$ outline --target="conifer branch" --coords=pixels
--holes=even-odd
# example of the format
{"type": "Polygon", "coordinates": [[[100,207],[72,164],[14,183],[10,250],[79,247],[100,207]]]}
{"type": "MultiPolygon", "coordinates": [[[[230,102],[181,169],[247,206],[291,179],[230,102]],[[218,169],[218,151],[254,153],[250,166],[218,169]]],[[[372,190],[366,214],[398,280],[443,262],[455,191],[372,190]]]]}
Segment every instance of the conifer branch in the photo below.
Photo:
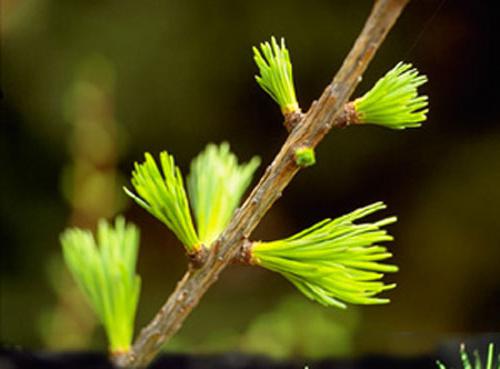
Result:
{"type": "Polygon", "coordinates": [[[236,211],[230,223],[211,248],[205,263],[198,270],[191,266],[172,294],[149,325],[143,329],[128,354],[114,356],[115,365],[122,368],[144,368],[152,361],[165,342],[180,329],[183,322],[211,285],[215,282],[222,271],[237,255],[241,246],[250,235],[265,214],[279,197],[284,189],[301,168],[296,164],[294,154],[297,148],[305,146],[315,148],[333,126],[337,117],[360,80],[361,76],[409,0],[377,0],[362,31],[333,81],[327,86],[318,101],[314,102],[309,110],[291,132],[281,149],[259,182],[240,209],[236,211]]]}

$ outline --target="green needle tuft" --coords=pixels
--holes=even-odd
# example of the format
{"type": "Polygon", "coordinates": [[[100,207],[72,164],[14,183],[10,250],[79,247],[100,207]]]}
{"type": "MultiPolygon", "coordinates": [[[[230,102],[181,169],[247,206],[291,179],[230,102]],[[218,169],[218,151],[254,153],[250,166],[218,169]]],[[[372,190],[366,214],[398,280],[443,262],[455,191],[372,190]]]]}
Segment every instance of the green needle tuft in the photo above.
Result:
{"type": "Polygon", "coordinates": [[[265,42],[260,44],[260,52],[257,47],[253,47],[254,59],[259,69],[260,75],[255,76],[256,80],[263,90],[269,94],[279,105],[283,114],[289,114],[300,110],[296,97],[293,79],[292,68],[289,53],[286,47],[284,38],[281,38],[279,45],[274,36],[272,36],[271,43],[265,42]]]}
{"type": "Polygon", "coordinates": [[[356,111],[359,122],[379,125],[393,129],[402,129],[415,127],[419,127],[426,118],[428,111],[428,97],[424,95],[418,95],[417,88],[427,82],[427,77],[419,74],[418,70],[414,68],[409,64],[400,62],[374,85],[374,87],[363,96],[354,101],[354,107],[356,111]]]}
{"type": "Polygon", "coordinates": [[[138,195],[125,188],[125,192],[141,206],[165,224],[168,228],[172,230],[185,247],[188,253],[193,253],[197,251],[201,245],[194,228],[183,180],[179,168],[175,165],[174,158],[165,151],[160,154],[160,162],[161,172],[152,156],[148,153],[145,154],[145,160],[142,164],[135,163],[131,181],[138,195]]]}
{"type": "Polygon", "coordinates": [[[224,142],[219,146],[212,144],[207,145],[206,149],[191,162],[191,171],[187,180],[188,191],[194,212],[200,242],[208,248],[214,242],[227,225],[251,181],[253,174],[260,163],[260,159],[255,157],[245,164],[239,165],[237,158],[231,151],[228,143],[224,142]]]}
{"type": "Polygon", "coordinates": [[[73,228],[66,230],[61,236],[64,257],[66,264],[77,283],[86,296],[105,329],[110,345],[111,351],[115,353],[128,351],[132,340],[135,315],[140,292],[140,277],[135,273],[139,239],[139,231],[134,225],[125,223],[124,217],[117,217],[114,228],[104,220],[99,221],[96,241],[90,231],[73,228]]]}
{"type": "MultiPolygon", "coordinates": [[[[500,369],[500,356],[498,354],[496,366],[494,363],[494,344],[489,342],[486,360],[486,365],[484,366],[477,350],[473,351],[474,361],[472,364],[471,362],[465,348],[464,343],[460,347],[460,356],[462,364],[463,369],[500,369]]],[[[438,360],[437,363],[439,369],[447,369],[445,364],[438,360]]]]}
{"type": "Polygon", "coordinates": [[[395,284],[386,285],[380,280],[385,273],[398,271],[396,266],[379,263],[393,255],[384,247],[376,244],[380,242],[393,240],[381,227],[396,222],[396,217],[390,217],[374,223],[357,224],[353,222],[385,207],[384,203],[378,202],[333,220],[326,219],[299,233],[286,239],[270,242],[255,242],[251,250],[253,263],[281,274],[297,287],[307,297],[324,305],[345,308],[347,303],[356,304],[375,304],[388,303],[389,299],[374,297],[380,292],[394,288],[395,284]]]}

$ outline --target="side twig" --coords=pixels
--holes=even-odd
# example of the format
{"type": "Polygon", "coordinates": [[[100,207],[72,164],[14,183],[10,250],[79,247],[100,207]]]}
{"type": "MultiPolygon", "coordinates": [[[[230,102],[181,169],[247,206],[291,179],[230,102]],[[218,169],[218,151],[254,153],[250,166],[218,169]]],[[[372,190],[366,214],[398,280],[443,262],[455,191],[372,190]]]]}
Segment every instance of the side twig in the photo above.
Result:
{"type": "Polygon", "coordinates": [[[313,103],[310,109],[294,127],[281,149],[241,208],[236,212],[228,227],[214,244],[203,265],[197,269],[192,264],[178,285],[175,290],[152,321],[140,333],[132,348],[128,353],[113,358],[116,366],[123,368],[145,368],[159,351],[163,343],[178,331],[185,319],[211,285],[217,280],[220,273],[235,257],[243,244],[268,210],[281,195],[284,189],[300,169],[294,161],[294,153],[297,148],[305,146],[315,148],[336,122],[336,117],[342,113],[345,104],[360,80],[370,61],[409,0],[376,0],[369,17],[361,33],[334,79],[326,88],[319,99],[313,103]]]}

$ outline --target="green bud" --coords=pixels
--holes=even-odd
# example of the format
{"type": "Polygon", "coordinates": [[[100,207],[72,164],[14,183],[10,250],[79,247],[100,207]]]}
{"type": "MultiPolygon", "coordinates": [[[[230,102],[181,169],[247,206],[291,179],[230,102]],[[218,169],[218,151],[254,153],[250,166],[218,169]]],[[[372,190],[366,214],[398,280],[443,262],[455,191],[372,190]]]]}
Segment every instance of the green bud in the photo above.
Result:
{"type": "Polygon", "coordinates": [[[314,165],[316,161],[314,148],[308,147],[301,147],[297,149],[296,148],[294,155],[296,164],[301,167],[308,167],[314,165]]]}

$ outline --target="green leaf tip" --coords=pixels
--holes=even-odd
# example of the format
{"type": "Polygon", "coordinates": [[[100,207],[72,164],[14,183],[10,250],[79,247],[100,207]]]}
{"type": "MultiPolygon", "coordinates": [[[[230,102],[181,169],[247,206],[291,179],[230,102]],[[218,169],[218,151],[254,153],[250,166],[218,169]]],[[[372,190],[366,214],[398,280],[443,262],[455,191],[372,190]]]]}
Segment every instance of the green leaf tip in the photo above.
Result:
{"type": "Polygon", "coordinates": [[[135,163],[131,181],[137,193],[137,195],[124,187],[125,192],[141,206],[165,224],[168,228],[172,230],[185,247],[188,253],[195,253],[201,246],[200,242],[196,233],[191,215],[187,196],[182,176],[179,168],[175,165],[174,158],[168,152],[164,151],[160,153],[160,169],[154,159],[149,153],[145,153],[145,161],[141,164],[135,163]]]}
{"type": "Polygon", "coordinates": [[[247,163],[238,165],[238,159],[230,150],[230,146],[226,141],[219,145],[210,144],[191,162],[191,170],[187,180],[188,191],[197,225],[199,239],[206,247],[210,247],[227,225],[240,202],[243,195],[250,183],[253,175],[260,163],[259,157],[254,157],[247,163]]]}
{"type": "Polygon", "coordinates": [[[416,68],[412,68],[412,64],[400,62],[383,77],[377,81],[373,88],[364,95],[354,101],[354,105],[359,123],[366,123],[379,125],[393,129],[401,129],[419,127],[426,119],[426,115],[429,111],[428,106],[428,97],[424,95],[418,95],[418,87],[426,83],[428,79],[425,75],[420,75],[416,68]]]}
{"type": "Polygon", "coordinates": [[[380,242],[393,240],[382,227],[396,221],[396,217],[390,217],[374,223],[356,224],[355,221],[377,211],[385,208],[384,203],[378,202],[333,220],[326,219],[297,234],[285,239],[271,242],[255,242],[251,248],[252,263],[281,274],[307,297],[326,306],[346,307],[346,303],[355,304],[376,304],[389,303],[388,299],[376,297],[378,293],[394,288],[395,284],[386,285],[380,280],[385,273],[398,271],[397,266],[380,263],[393,255],[384,247],[376,244],[380,242]]]}
{"type": "MultiPolygon", "coordinates": [[[[463,369],[500,369],[500,356],[498,354],[496,366],[494,363],[494,344],[492,341],[488,346],[486,361],[486,365],[483,366],[483,363],[477,350],[473,351],[474,360],[472,363],[471,361],[467,352],[466,351],[464,343],[460,345],[460,357],[462,364],[463,369]]],[[[437,361],[438,369],[447,369],[446,365],[439,361],[437,361]]]]}
{"type": "Polygon", "coordinates": [[[139,234],[137,227],[130,223],[126,224],[124,217],[117,217],[114,226],[103,220],[99,221],[96,239],[91,232],[77,228],[69,228],[62,233],[60,238],[63,249],[64,260],[73,277],[86,297],[105,329],[112,352],[125,352],[129,350],[132,339],[135,316],[140,292],[140,277],[135,273],[138,250],[139,234]]]}
{"type": "Polygon", "coordinates": [[[269,94],[279,105],[283,114],[289,114],[300,110],[296,97],[293,79],[292,67],[288,50],[285,45],[285,40],[281,37],[279,45],[274,36],[272,36],[271,43],[265,42],[260,44],[260,49],[253,46],[254,60],[259,69],[260,75],[255,76],[256,80],[263,90],[269,94]]]}
{"type": "Polygon", "coordinates": [[[308,167],[314,165],[316,162],[315,153],[314,148],[310,147],[301,147],[297,149],[296,149],[294,153],[294,156],[296,164],[301,167],[308,167]]]}

